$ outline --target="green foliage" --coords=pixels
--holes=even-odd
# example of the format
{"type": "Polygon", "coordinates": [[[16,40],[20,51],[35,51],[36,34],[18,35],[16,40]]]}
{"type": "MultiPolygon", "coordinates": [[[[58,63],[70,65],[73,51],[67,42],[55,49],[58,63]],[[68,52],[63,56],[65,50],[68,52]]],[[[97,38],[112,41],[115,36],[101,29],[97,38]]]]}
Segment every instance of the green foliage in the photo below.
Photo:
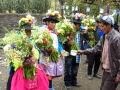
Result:
{"type": "Polygon", "coordinates": [[[24,13],[28,12],[39,13],[43,13],[47,11],[50,7],[50,3],[49,0],[0,0],[0,13],[2,13],[6,11],[12,12],[14,10],[18,13],[24,13]]]}
{"type": "MultiPolygon", "coordinates": [[[[99,13],[99,7],[103,7],[101,8],[106,9],[106,5],[107,7],[108,3],[111,9],[120,8],[120,7],[119,3],[115,2],[112,1],[114,0],[96,0],[91,4],[86,3],[85,0],[71,0],[66,0],[66,3],[65,4],[69,6],[69,11],[71,15],[73,5],[74,6],[78,6],[79,11],[83,13],[86,13],[86,8],[88,5],[91,9],[89,14],[88,12],[87,14],[97,16],[99,13]]],[[[86,0],[87,1],[92,1],[90,0],[86,0]]]]}
{"type": "Polygon", "coordinates": [[[34,66],[30,66],[26,65],[28,66],[24,66],[24,74],[25,78],[29,79],[33,79],[35,75],[36,69],[34,66]]]}

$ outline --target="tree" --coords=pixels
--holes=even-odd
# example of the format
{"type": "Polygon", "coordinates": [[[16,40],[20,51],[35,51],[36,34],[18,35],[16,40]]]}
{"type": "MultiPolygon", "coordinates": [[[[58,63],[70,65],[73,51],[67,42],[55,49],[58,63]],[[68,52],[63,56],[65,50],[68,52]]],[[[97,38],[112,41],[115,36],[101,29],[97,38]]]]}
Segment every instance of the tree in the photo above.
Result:
{"type": "Polygon", "coordinates": [[[85,13],[86,13],[86,6],[90,6],[91,10],[89,14],[91,15],[95,15],[95,16],[99,14],[99,10],[101,6],[105,11],[107,5],[108,6],[109,5],[111,10],[112,9],[120,8],[120,1],[118,0],[67,0],[65,1],[68,6],[70,7],[69,10],[72,11],[72,6],[78,6],[79,7],[79,11],[85,13]]]}

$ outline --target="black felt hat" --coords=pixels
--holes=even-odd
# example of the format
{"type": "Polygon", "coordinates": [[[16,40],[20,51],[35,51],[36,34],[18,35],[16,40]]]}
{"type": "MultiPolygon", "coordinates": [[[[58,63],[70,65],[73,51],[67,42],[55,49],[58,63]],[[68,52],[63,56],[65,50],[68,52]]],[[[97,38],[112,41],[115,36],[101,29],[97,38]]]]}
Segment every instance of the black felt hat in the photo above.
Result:
{"type": "Polygon", "coordinates": [[[79,18],[75,19],[77,18],[73,18],[71,21],[72,23],[77,24],[81,24],[81,19],[79,18]]]}
{"type": "Polygon", "coordinates": [[[56,23],[60,22],[59,21],[57,17],[58,16],[47,15],[49,16],[44,17],[43,20],[44,22],[48,21],[52,21],[56,23]]]}

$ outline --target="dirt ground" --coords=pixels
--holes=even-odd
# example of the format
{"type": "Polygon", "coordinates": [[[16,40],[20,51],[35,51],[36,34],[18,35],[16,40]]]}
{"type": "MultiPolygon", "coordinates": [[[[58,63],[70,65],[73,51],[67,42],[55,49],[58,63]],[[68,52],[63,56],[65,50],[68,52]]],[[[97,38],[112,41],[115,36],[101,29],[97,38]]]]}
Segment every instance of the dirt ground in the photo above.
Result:
{"type": "MultiPolygon", "coordinates": [[[[82,56],[82,60],[81,61],[79,70],[78,75],[78,84],[80,84],[80,87],[70,87],[69,90],[95,90],[99,90],[101,82],[101,79],[93,78],[92,80],[88,80],[86,73],[86,71],[87,65],[85,64],[83,64],[85,60],[85,56],[82,56]]],[[[9,69],[6,63],[6,61],[4,57],[3,51],[0,49],[0,90],[6,90],[6,83],[8,75],[9,69]]],[[[55,90],[68,90],[64,85],[63,78],[63,76],[55,79],[54,80],[54,86],[55,90]]],[[[117,90],[120,90],[120,86],[119,86],[117,90]]],[[[99,74],[102,74],[102,72],[99,72],[99,74]]]]}

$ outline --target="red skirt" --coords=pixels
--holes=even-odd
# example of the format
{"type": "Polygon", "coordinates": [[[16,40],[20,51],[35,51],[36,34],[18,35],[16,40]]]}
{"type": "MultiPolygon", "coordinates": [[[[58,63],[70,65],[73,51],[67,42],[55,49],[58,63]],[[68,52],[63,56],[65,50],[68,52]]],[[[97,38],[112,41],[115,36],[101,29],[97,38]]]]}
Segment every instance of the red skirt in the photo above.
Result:
{"type": "Polygon", "coordinates": [[[36,68],[36,74],[34,78],[35,79],[30,80],[32,79],[25,79],[24,77],[23,68],[19,68],[14,74],[13,79],[12,77],[11,90],[48,90],[49,88],[49,84],[48,79],[46,75],[42,69],[43,68],[36,68]]]}

